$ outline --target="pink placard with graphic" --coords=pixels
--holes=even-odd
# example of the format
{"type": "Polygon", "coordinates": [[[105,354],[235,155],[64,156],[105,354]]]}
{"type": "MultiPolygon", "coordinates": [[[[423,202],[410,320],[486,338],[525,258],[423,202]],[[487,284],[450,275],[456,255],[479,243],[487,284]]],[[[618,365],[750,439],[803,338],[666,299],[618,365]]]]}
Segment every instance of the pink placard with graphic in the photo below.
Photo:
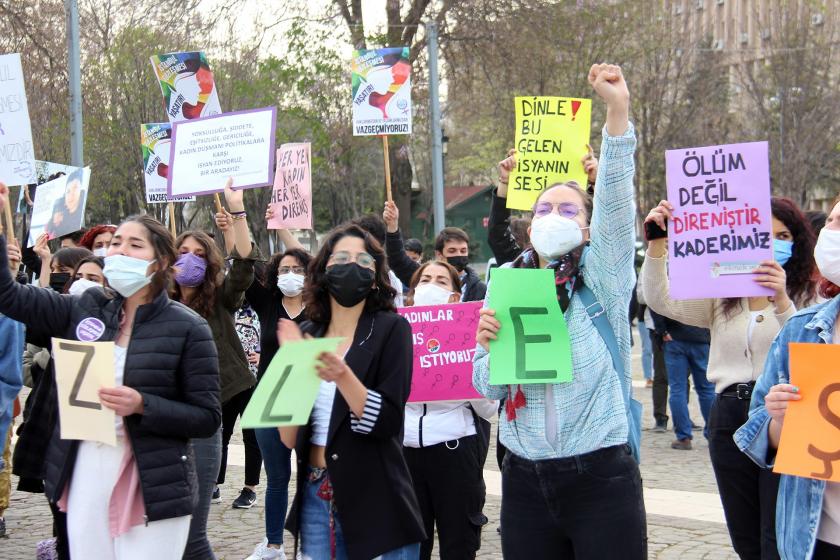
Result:
{"type": "Polygon", "coordinates": [[[472,386],[473,357],[476,345],[475,338],[482,301],[435,306],[423,306],[400,308],[399,313],[408,320],[412,327],[414,353],[412,383],[408,402],[459,401],[484,398],[472,386]]]}

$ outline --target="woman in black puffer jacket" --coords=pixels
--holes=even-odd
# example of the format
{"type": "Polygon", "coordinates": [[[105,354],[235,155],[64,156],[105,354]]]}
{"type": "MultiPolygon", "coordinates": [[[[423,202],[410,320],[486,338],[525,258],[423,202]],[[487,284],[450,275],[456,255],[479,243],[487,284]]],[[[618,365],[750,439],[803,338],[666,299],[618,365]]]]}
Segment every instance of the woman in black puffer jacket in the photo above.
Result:
{"type": "MultiPolygon", "coordinates": [[[[218,356],[207,322],[187,307],[170,300],[165,289],[171,279],[171,265],[175,260],[172,238],[166,228],[147,215],[126,219],[116,232],[106,258],[105,275],[114,291],[91,287],[80,296],[58,295],[54,291],[16,284],[7,269],[8,252],[19,252],[0,238],[0,312],[23,323],[36,334],[73,340],[115,341],[115,387],[98,391],[102,405],[116,411],[117,446],[60,439],[60,428],[56,427],[47,460],[46,491],[48,498],[67,511],[70,552],[73,558],[109,558],[124,560],[139,558],[180,559],[185,546],[195,499],[195,468],[188,440],[214,435],[220,424],[218,356]]],[[[0,212],[7,201],[7,189],[0,183],[0,212]]]]}

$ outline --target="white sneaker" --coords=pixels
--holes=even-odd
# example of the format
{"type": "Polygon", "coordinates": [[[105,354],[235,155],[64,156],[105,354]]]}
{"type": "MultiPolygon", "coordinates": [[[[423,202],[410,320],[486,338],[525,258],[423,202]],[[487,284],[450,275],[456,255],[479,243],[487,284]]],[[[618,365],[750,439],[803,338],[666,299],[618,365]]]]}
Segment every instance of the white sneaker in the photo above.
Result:
{"type": "Polygon", "coordinates": [[[268,543],[267,538],[264,538],[262,542],[256,546],[253,553],[244,560],[286,560],[285,550],[268,547],[268,543]]]}

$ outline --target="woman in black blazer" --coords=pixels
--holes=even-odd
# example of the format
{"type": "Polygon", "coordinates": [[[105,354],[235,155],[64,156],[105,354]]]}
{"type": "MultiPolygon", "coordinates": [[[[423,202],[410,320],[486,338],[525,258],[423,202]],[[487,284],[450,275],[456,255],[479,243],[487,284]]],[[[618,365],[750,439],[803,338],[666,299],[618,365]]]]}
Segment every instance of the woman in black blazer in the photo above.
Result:
{"type": "MultiPolygon", "coordinates": [[[[296,494],[286,527],[300,539],[302,558],[364,560],[380,557],[384,560],[417,560],[420,542],[426,538],[417,502],[402,451],[403,410],[410,390],[412,358],[411,330],[407,321],[395,313],[393,302],[395,292],[388,282],[384,253],[379,243],[358,227],[350,225],[333,231],[310,266],[303,292],[308,319],[300,328],[313,337],[344,337],[337,353],[324,353],[319,357],[318,374],[323,382],[307,426],[281,429],[281,436],[287,447],[295,447],[298,460],[296,494]]],[[[282,342],[302,336],[294,322],[282,321],[279,334],[282,342]]]]}

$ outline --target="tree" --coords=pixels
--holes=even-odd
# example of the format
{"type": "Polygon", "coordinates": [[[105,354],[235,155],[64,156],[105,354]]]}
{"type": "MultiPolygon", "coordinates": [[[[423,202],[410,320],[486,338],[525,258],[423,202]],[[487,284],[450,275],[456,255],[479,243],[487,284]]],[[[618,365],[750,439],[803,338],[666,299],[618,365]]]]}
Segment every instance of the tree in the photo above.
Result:
{"type": "MultiPolygon", "coordinates": [[[[441,26],[445,21],[446,15],[456,2],[449,0],[441,0],[439,8],[430,0],[386,0],[387,27],[384,33],[369,36],[364,25],[363,9],[361,0],[334,0],[333,3],[347,26],[354,49],[361,49],[390,46],[408,46],[410,50],[409,60],[414,65],[424,47],[425,35],[419,33],[424,21],[432,19],[441,26]]],[[[391,179],[393,196],[400,209],[400,229],[407,234],[411,233],[411,188],[413,177],[413,171],[409,154],[409,138],[399,135],[389,137],[391,179]]],[[[417,69],[415,64],[412,80],[417,69]]],[[[413,98],[418,99],[417,95],[413,93],[413,98]]]]}

